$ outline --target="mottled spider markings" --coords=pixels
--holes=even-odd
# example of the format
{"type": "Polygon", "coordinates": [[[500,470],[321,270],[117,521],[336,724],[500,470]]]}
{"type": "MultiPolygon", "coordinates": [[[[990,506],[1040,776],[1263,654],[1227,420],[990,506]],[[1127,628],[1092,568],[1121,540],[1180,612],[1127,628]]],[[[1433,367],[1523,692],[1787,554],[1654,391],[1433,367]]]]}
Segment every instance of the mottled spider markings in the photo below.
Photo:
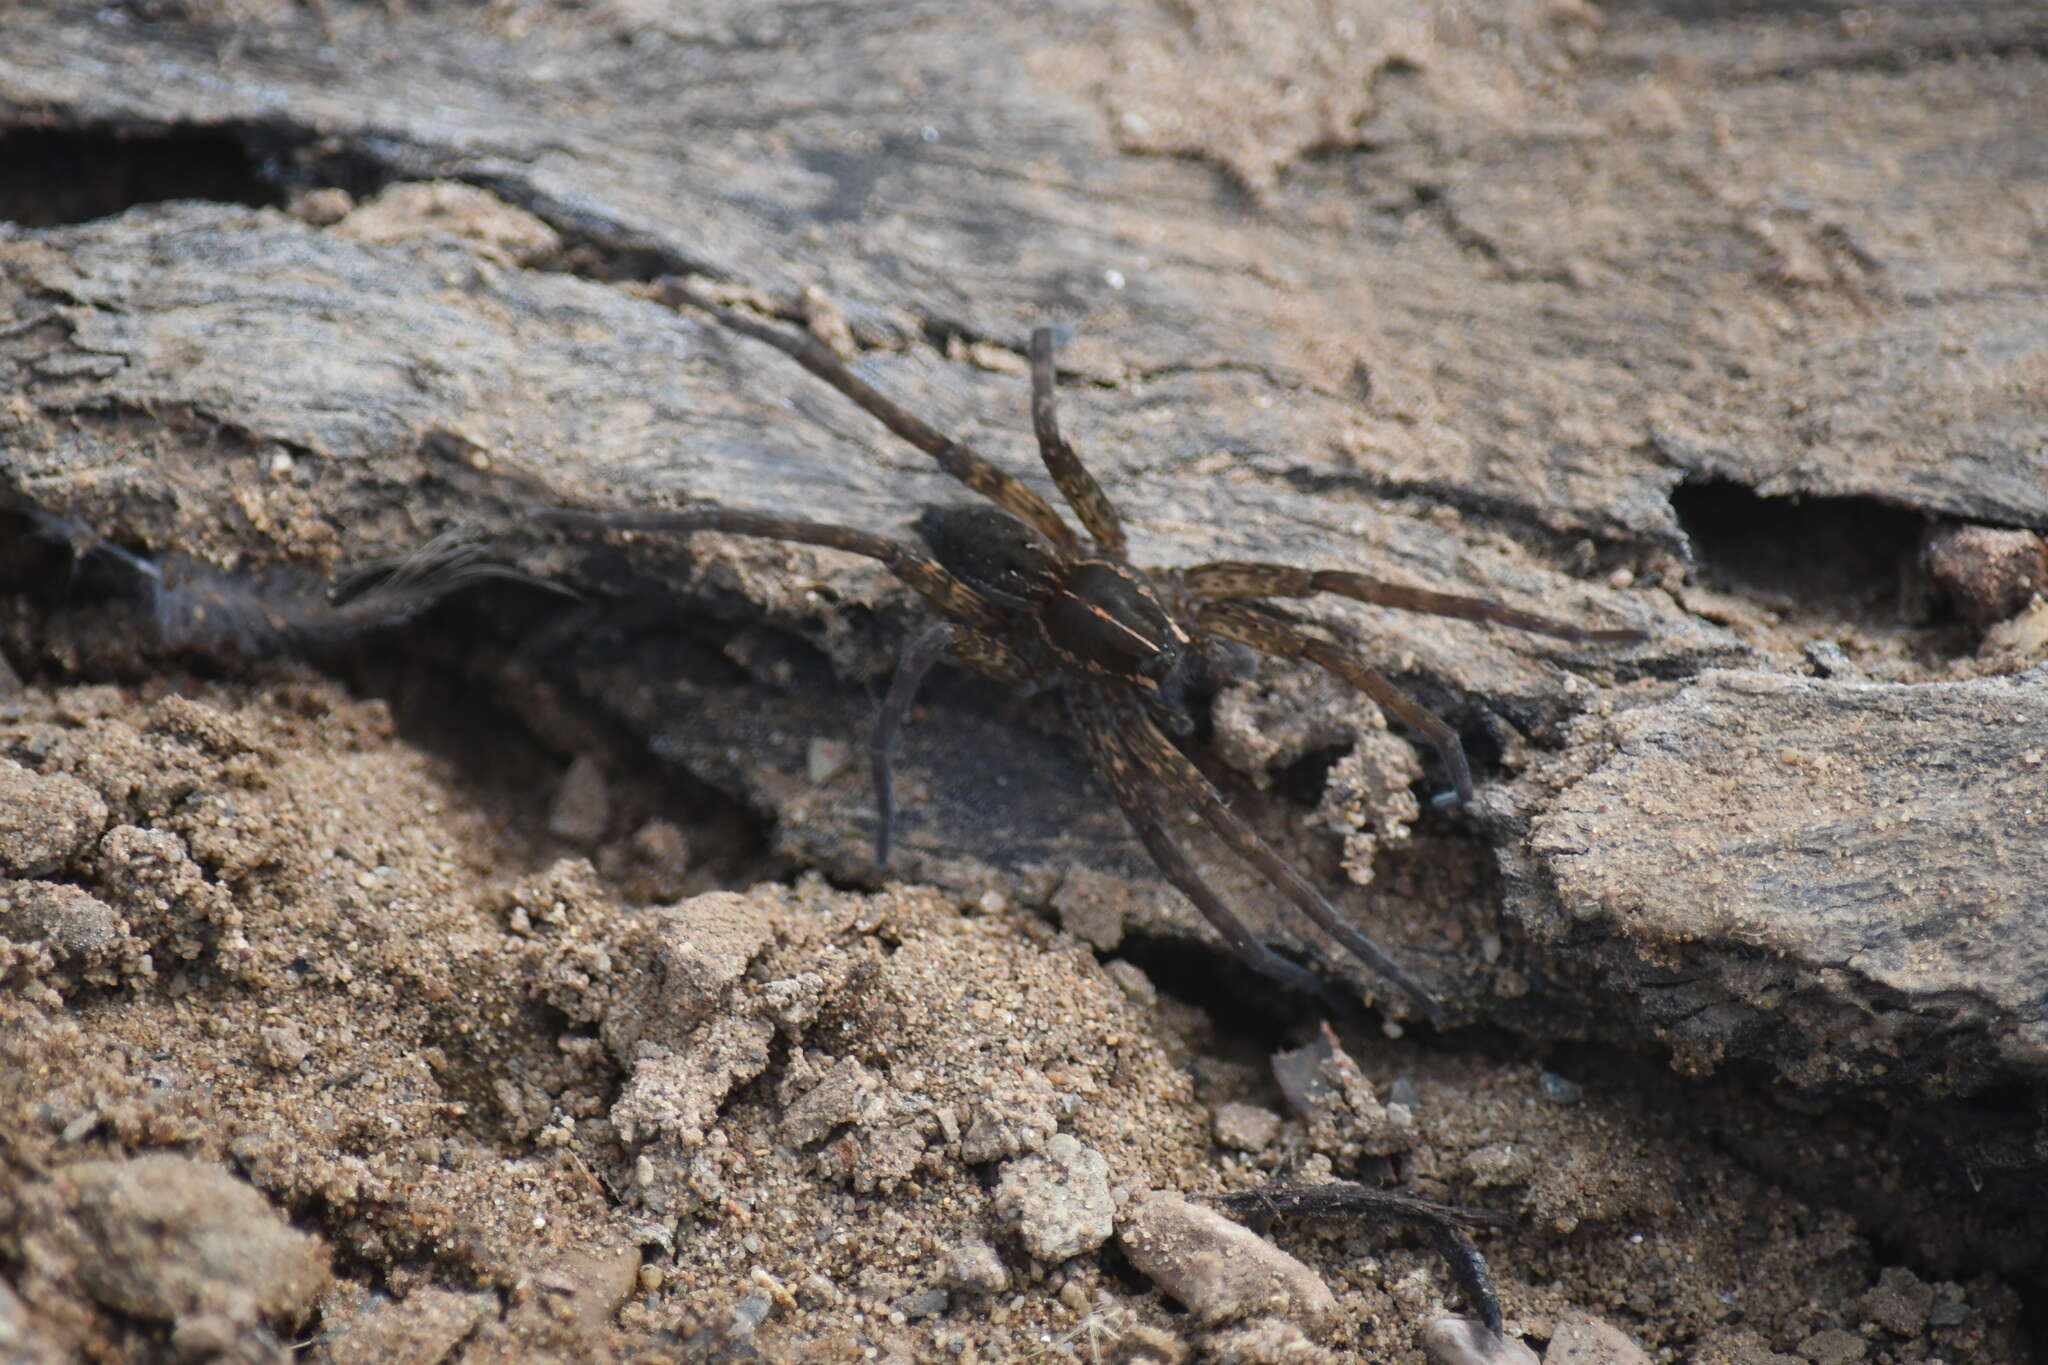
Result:
{"type": "Polygon", "coordinates": [[[544,509],[538,515],[557,524],[673,532],[714,531],[822,546],[876,559],[928,600],[943,618],[909,643],[884,701],[871,744],[878,810],[877,865],[887,865],[894,813],[890,755],[919,684],[941,656],[1006,682],[1039,687],[1057,683],[1089,759],[1153,859],[1249,967],[1285,985],[1324,995],[1322,979],[1267,947],[1204,881],[1164,827],[1157,800],[1162,790],[1197,812],[1222,841],[1333,939],[1388,981],[1433,1022],[1444,1015],[1427,991],[1245,822],[1166,732],[1184,735],[1195,729],[1190,700],[1233,672],[1224,661],[1233,645],[1319,666],[1354,686],[1427,740],[1440,755],[1461,802],[1475,794],[1468,764],[1456,732],[1352,653],[1256,599],[1334,594],[1373,604],[1505,625],[1579,643],[1622,644],[1643,639],[1634,629],[1590,630],[1488,601],[1386,583],[1349,572],[1230,560],[1150,573],[1128,563],[1120,515],[1057,427],[1052,329],[1036,330],[1029,344],[1033,425],[1044,464],[1087,534],[1085,539],[1033,488],[893,403],[849,370],[821,341],[688,297],[730,329],[780,349],[933,460],[988,503],[927,508],[917,524],[925,550],[845,526],[711,506],[671,510],[544,509]]]}

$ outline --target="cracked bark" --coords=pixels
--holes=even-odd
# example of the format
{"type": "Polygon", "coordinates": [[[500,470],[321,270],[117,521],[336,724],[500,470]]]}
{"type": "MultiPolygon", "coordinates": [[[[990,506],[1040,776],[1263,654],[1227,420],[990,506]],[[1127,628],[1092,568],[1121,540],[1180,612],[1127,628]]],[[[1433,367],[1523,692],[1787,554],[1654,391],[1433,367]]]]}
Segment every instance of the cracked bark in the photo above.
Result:
{"type": "MultiPolygon", "coordinates": [[[[621,282],[692,271],[796,312],[814,285],[846,316],[865,376],[1018,471],[1032,468],[1022,368],[1004,348],[1048,317],[1076,324],[1063,418],[1131,522],[1140,563],[1257,556],[1350,567],[1599,621],[1649,623],[1657,640],[1621,665],[1460,624],[1333,610],[1367,652],[1469,732],[1504,734],[1515,762],[1566,752],[1513,792],[1536,819],[1538,843],[1509,851],[1532,957],[1481,967],[1474,946],[1499,933],[1490,906],[1372,887],[1348,901],[1401,957],[1532,1032],[1554,1032],[1609,980],[1651,997],[1646,964],[1679,952],[1717,981],[1756,949],[1724,925],[1703,939],[1685,869],[1663,869],[1666,926],[1592,935],[1614,909],[1567,876],[1562,830],[1639,873],[1720,808],[1674,803],[1668,822],[1595,820],[1577,805],[1605,740],[1566,723],[1589,703],[1688,718],[1668,681],[1715,666],[1794,668],[1780,642],[1705,624],[1659,590],[1625,592],[1565,571],[1578,538],[1651,571],[1693,551],[1668,495],[1687,477],[1726,478],[1770,495],[1867,495],[1900,507],[2018,525],[2048,525],[2041,282],[2024,209],[2044,182],[2031,137],[1999,114],[2044,84],[2018,7],[1938,23],[1905,7],[1872,7],[1855,35],[1784,16],[1694,26],[1630,14],[1591,52],[1515,11],[1506,45],[1449,27],[1408,49],[1382,36],[1371,71],[1407,65],[1330,145],[1252,122],[1171,146],[1134,146],[1113,124],[1112,56],[1157,45],[1188,65],[1213,60],[1139,12],[830,8],[766,37],[669,34],[658,62],[598,24],[513,37],[474,17],[263,14],[238,33],[194,24],[115,25],[50,5],[11,19],[0,97],[17,127],[227,131],[300,192],[352,170],[359,186],[434,176],[486,187],[563,235],[553,272],[515,267],[456,233],[368,243],[267,210],[170,204],[0,241],[1,354],[17,382],[0,469],[10,493],[141,547],[247,566],[285,560],[324,569],[405,551],[455,525],[502,534],[524,561],[601,592],[711,614],[726,673],[673,675],[674,638],[564,669],[662,756],[772,814],[787,853],[845,876],[863,876],[869,798],[858,779],[809,780],[812,740],[857,741],[910,608],[881,574],[825,556],[737,541],[614,552],[525,541],[511,517],[531,502],[703,498],[766,510],[811,509],[889,535],[956,488],[781,359],[660,306],[621,282]],[[1263,166],[1252,204],[1213,169],[1263,166]],[[1510,968],[1539,988],[1511,1007],[1494,994],[1510,968]],[[1882,146],[1900,175],[1874,174],[1853,147],[1882,146]],[[1507,114],[1471,94],[1488,78],[1506,82],[1507,114]],[[1967,73],[1927,52],[1991,53],[1967,73]],[[1471,518],[1416,515],[1441,498],[1471,518]]],[[[995,886],[1056,902],[1064,868],[1082,868],[1130,898],[1125,932],[1181,932],[1192,918],[1161,886],[1033,711],[946,684],[905,745],[904,790],[923,795],[902,870],[967,892],[995,886]]],[[[1805,1077],[1786,1039],[1874,1008],[1919,1012],[1953,988],[1866,979],[1774,1033],[1768,1003],[1638,1027],[1708,1055],[1755,1055],[1805,1077]]],[[[1624,757],[1597,779],[1638,816],[1686,772],[1624,757]]],[[[2013,1039],[2042,1026],[2040,996],[1988,993],[1991,1032],[2013,1039]]],[[[1983,1053],[1983,1084],[2040,1082],[2039,1058],[2004,1046],[1983,1053]]],[[[1815,836],[1794,808],[1770,839],[1724,852],[1763,863],[1815,836]]],[[[1790,932],[1766,949],[1786,974],[1841,969],[1790,932]]],[[[1220,878],[1278,940],[1305,946],[1251,882],[1220,878]]],[[[1866,742],[1822,717],[1812,750],[1850,762],[1866,742]]],[[[1972,816],[1950,811],[1935,839],[1967,844],[1972,816]]],[[[1796,926],[1813,897],[1758,897],[1796,926]]],[[[1684,731],[1702,755],[1746,731],[1684,731]]],[[[1985,704],[2018,725],[2024,688],[1985,704]]],[[[1825,1083],[1872,1094],[1863,1064],[1825,1083]]],[[[1301,835],[1293,847],[1327,871],[1329,849],[1301,835]]]]}

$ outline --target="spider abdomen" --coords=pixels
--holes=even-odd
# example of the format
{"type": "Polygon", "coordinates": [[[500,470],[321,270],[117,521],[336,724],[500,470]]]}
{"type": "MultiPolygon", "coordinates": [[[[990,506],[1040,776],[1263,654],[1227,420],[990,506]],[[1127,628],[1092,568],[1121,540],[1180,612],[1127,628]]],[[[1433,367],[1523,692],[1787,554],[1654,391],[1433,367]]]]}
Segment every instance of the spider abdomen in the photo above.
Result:
{"type": "Polygon", "coordinates": [[[1034,529],[997,508],[979,505],[938,505],[925,508],[916,526],[940,565],[991,601],[1012,610],[1034,612],[1060,593],[1067,565],[1057,550],[1034,529]]]}

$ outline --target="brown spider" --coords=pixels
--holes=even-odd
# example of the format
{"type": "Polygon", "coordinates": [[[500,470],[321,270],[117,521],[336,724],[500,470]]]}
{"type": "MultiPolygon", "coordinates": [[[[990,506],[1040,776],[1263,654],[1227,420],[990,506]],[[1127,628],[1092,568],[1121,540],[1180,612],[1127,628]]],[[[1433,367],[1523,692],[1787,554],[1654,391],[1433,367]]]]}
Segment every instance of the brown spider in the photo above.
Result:
{"type": "Polygon", "coordinates": [[[927,507],[917,525],[929,552],[845,526],[711,506],[672,510],[544,509],[539,516],[559,524],[673,532],[714,531],[823,546],[875,559],[933,604],[945,619],[914,638],[902,657],[878,716],[871,750],[878,809],[876,865],[887,865],[894,810],[890,754],[922,678],[942,655],[1003,681],[1035,687],[1061,683],[1071,721],[1085,740],[1091,762],[1163,874],[1186,895],[1247,966],[1276,981],[1322,996],[1320,979],[1266,947],[1204,881],[1167,832],[1156,809],[1158,787],[1194,807],[1217,835],[1326,933],[1395,986],[1433,1022],[1443,1015],[1428,993],[1245,822],[1165,731],[1185,736],[1194,728],[1190,700],[1228,676],[1226,643],[1321,667],[1354,686],[1427,740],[1441,757],[1461,802],[1474,798],[1470,771],[1457,732],[1353,654],[1254,598],[1337,594],[1371,604],[1501,624],[1581,643],[1629,643],[1645,638],[1636,630],[1590,630],[1485,600],[1390,584],[1345,571],[1230,560],[1146,573],[1128,563],[1120,516],[1057,427],[1052,328],[1035,330],[1029,345],[1033,422],[1044,465],[1089,536],[1087,542],[1031,487],[888,400],[851,372],[822,342],[692,298],[726,327],[780,349],[989,502],[927,507]]]}

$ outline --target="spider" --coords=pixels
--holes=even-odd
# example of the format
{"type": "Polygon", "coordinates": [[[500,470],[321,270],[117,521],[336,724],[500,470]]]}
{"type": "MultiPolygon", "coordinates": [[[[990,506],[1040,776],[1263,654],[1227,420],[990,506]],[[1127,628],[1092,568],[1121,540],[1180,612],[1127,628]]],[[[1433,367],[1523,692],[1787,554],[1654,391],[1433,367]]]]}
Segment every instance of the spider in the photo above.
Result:
{"type": "Polygon", "coordinates": [[[930,603],[943,619],[915,636],[902,655],[872,731],[871,760],[877,807],[876,864],[887,867],[895,812],[891,755],[921,681],[941,657],[1032,691],[1057,685],[1091,764],[1162,874],[1188,898],[1246,967],[1284,985],[1325,997],[1322,979],[1267,947],[1199,874],[1161,821],[1161,791],[1196,810],[1213,832],[1326,934],[1386,980],[1434,1023],[1445,1015],[1427,991],[1242,819],[1170,736],[1194,730],[1193,700],[1234,675],[1228,655],[1249,650],[1319,666],[1362,692],[1432,745],[1449,773],[1459,803],[1474,800],[1472,776],[1457,732],[1352,653],[1259,599],[1334,594],[1381,606],[1506,625],[1578,643],[1623,644],[1644,639],[1635,629],[1588,629],[1481,599],[1392,584],[1346,571],[1230,560],[1148,572],[1129,563],[1121,516],[1060,430],[1055,411],[1054,329],[1038,328],[1028,343],[1032,421],[1042,458],[1058,490],[1086,532],[1085,539],[1032,487],[895,404],[849,370],[823,342],[688,295],[724,327],[783,351],[986,501],[926,507],[917,523],[923,549],[847,526],[709,505],[673,510],[539,509],[536,516],[558,525],[665,532],[711,531],[827,547],[877,560],[930,603]]]}

